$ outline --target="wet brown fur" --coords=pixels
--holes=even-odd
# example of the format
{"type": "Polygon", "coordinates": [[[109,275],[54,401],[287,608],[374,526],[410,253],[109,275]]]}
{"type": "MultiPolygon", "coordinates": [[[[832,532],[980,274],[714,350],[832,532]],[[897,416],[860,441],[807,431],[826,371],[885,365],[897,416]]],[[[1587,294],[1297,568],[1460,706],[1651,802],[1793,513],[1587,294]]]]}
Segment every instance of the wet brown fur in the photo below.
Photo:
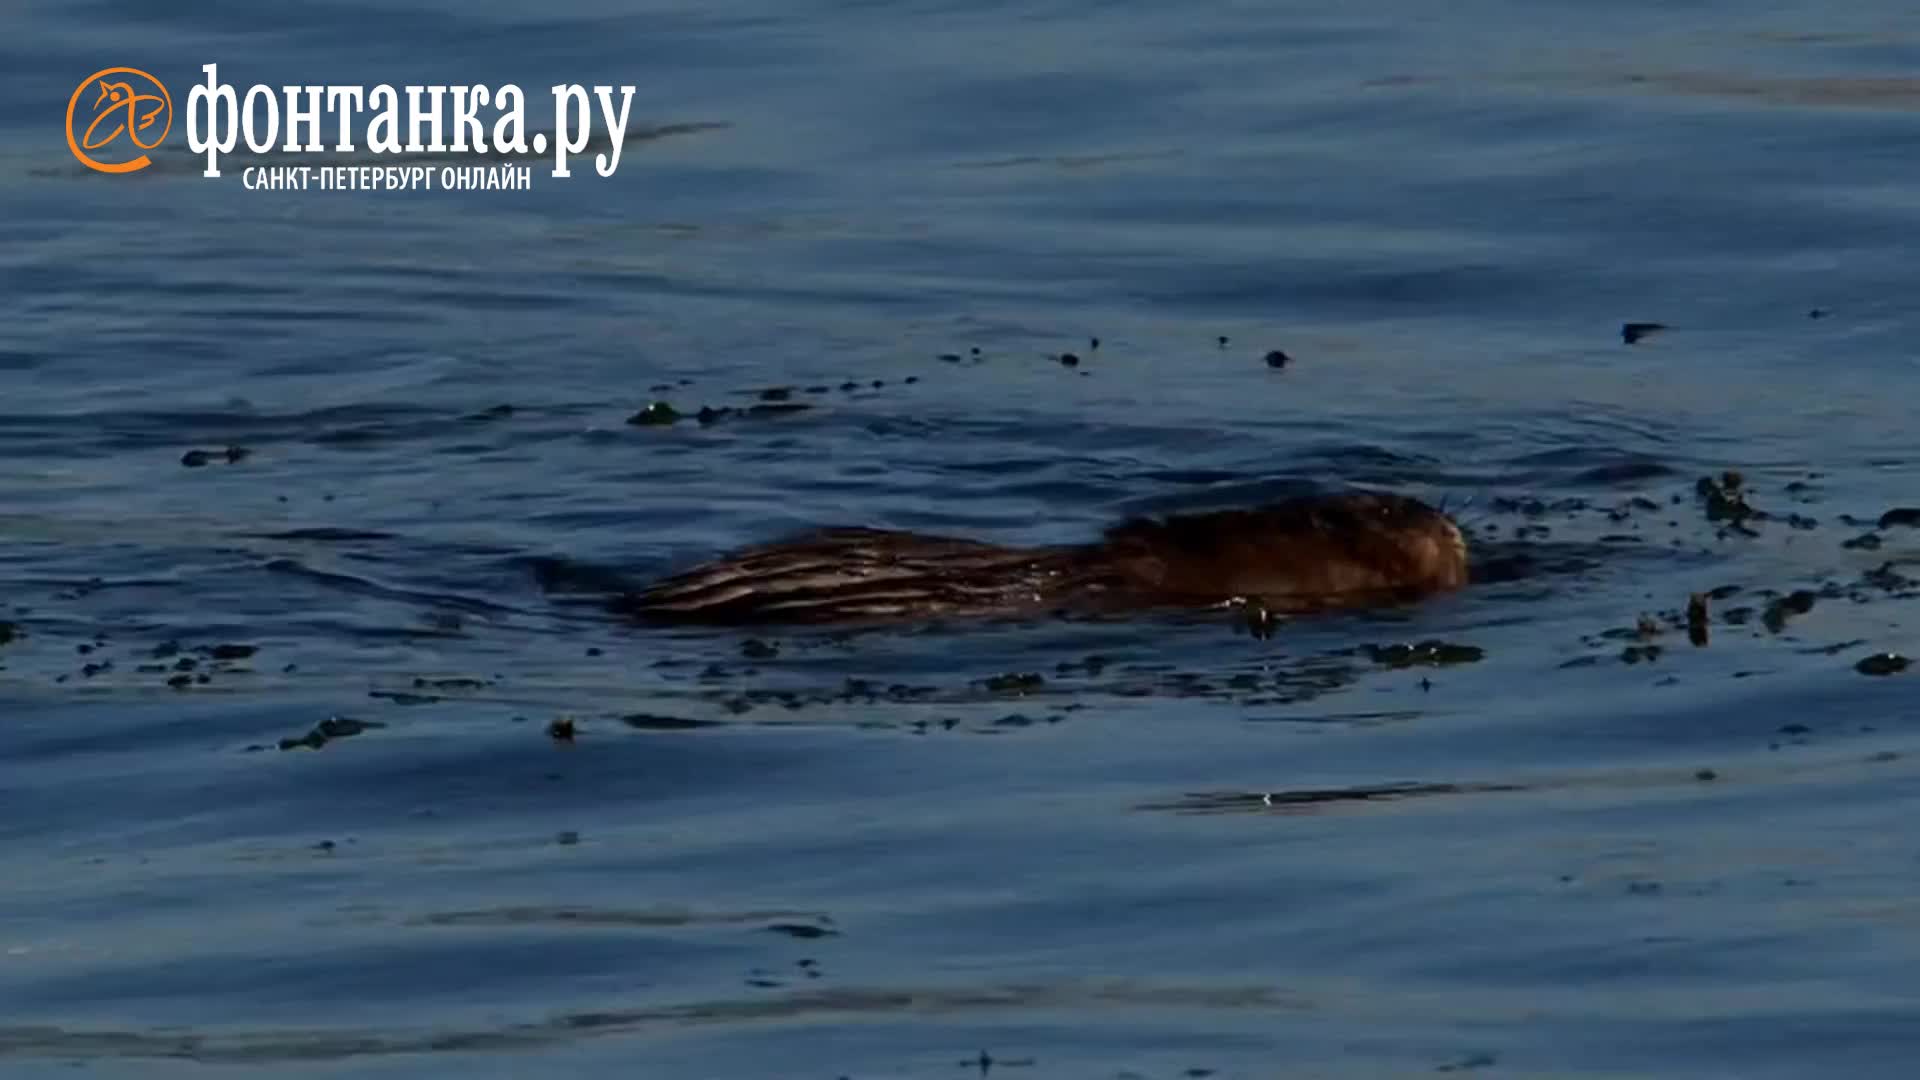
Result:
{"type": "Polygon", "coordinates": [[[1460,587],[1467,581],[1466,547],[1460,532],[1445,515],[1411,498],[1370,493],[1302,497],[1261,508],[1131,521],[1109,530],[1098,544],[1018,549],[969,540],[866,528],[831,529],[747,549],[676,574],[624,599],[621,609],[646,619],[700,623],[833,622],[963,615],[1016,615],[1055,610],[1120,611],[1160,607],[1199,607],[1239,600],[1258,601],[1274,612],[1297,612],[1401,602],[1460,587]]]}

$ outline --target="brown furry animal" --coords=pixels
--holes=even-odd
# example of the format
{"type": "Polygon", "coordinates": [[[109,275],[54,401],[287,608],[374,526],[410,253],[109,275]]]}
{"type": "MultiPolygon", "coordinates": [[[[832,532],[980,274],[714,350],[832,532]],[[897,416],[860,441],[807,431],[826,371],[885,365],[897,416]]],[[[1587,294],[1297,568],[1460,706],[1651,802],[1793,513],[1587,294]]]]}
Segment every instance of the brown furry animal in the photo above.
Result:
{"type": "Polygon", "coordinates": [[[810,623],[1030,614],[1062,610],[1099,612],[1257,602],[1273,613],[1292,613],[1403,602],[1460,587],[1467,582],[1467,547],[1461,532],[1445,514],[1411,498],[1373,492],[1300,497],[1261,508],[1131,521],[1113,528],[1097,543],[1021,549],[956,538],[865,528],[830,529],[750,548],[683,571],[624,598],[619,608],[642,619],[715,624],[810,623]]]}

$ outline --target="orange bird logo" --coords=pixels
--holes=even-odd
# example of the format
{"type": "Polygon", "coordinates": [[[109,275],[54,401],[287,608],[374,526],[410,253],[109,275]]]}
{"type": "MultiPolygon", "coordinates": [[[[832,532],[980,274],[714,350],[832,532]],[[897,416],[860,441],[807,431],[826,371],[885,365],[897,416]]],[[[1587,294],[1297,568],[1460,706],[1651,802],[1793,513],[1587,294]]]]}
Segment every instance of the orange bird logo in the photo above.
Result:
{"type": "Polygon", "coordinates": [[[77,159],[93,170],[108,173],[134,172],[152,163],[146,152],[158,146],[170,131],[172,116],[171,96],[157,78],[139,69],[117,67],[96,72],[80,84],[70,99],[67,111],[67,144],[77,159]],[[90,97],[87,116],[78,115],[83,98],[90,97]],[[77,126],[82,119],[88,121],[83,130],[77,126]]]}

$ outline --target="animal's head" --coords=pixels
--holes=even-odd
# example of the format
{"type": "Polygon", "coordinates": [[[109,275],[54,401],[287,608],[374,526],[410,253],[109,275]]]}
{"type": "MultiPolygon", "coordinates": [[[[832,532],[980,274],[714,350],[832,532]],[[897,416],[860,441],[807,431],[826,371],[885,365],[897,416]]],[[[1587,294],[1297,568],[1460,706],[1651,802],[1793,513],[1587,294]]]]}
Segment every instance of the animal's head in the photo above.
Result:
{"type": "Polygon", "coordinates": [[[1112,535],[1141,557],[1142,572],[1171,592],[1201,594],[1223,587],[1235,595],[1260,596],[1282,604],[1297,600],[1302,606],[1343,605],[1399,596],[1417,596],[1456,589],[1468,582],[1468,553],[1465,535],[1445,513],[1414,498],[1382,493],[1353,492],[1297,498],[1256,510],[1220,512],[1129,524],[1112,535]]]}
{"type": "Polygon", "coordinates": [[[1443,591],[1461,587],[1468,582],[1468,550],[1466,538],[1456,523],[1443,511],[1411,497],[1379,493],[1355,493],[1334,498],[1329,525],[1337,537],[1342,529],[1351,530],[1351,548],[1363,558],[1377,553],[1383,565],[1391,562],[1409,587],[1427,591],[1443,591]]]}

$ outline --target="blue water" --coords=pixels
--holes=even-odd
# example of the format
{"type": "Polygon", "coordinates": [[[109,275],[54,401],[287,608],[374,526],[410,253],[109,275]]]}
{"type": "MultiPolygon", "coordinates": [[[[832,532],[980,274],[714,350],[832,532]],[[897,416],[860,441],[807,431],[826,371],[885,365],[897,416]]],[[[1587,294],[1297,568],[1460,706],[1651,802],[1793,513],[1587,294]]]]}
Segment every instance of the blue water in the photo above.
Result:
{"type": "Polygon", "coordinates": [[[1920,811],[1920,676],[1856,673],[1869,654],[1920,655],[1920,531],[1871,526],[1888,507],[1920,505],[1912,239],[1920,225],[1920,18],[1900,5],[1250,4],[810,5],[160,4],[15,4],[0,42],[0,616],[16,633],[0,650],[0,1074],[37,1075],[883,1077],[1906,1076],[1920,1039],[1920,916],[1907,823],[1920,811]],[[929,626],[863,633],[664,631],[621,624],[569,583],[647,575],[812,524],[883,524],[1021,543],[1081,541],[1124,515],[1221,507],[1354,484],[1449,500],[1492,558],[1531,554],[1534,570],[1408,610],[1302,621],[1258,640],[1218,617],[929,626]],[[639,86],[620,171],[511,193],[269,193],[202,177],[179,132],[146,174],[95,176],[67,155],[58,116],[79,78],[116,63],[152,70],[182,97],[208,61],[231,83],[518,82],[541,102],[555,81],[639,86]],[[778,387],[808,411],[648,428],[624,420],[647,403],[743,408],[778,387]],[[1733,468],[1769,518],[1745,536],[1707,520],[1694,480],[1733,468]],[[1478,663],[1395,669],[1362,647],[1435,639],[1482,648],[1478,663]],[[1709,645],[1634,629],[1722,585],[1709,645]],[[1812,610],[1769,629],[1770,600],[1795,588],[1821,593],[1812,610]],[[335,717],[375,727],[282,750],[335,717]],[[1624,321],[1670,327],[1628,347],[1624,321]]]}

